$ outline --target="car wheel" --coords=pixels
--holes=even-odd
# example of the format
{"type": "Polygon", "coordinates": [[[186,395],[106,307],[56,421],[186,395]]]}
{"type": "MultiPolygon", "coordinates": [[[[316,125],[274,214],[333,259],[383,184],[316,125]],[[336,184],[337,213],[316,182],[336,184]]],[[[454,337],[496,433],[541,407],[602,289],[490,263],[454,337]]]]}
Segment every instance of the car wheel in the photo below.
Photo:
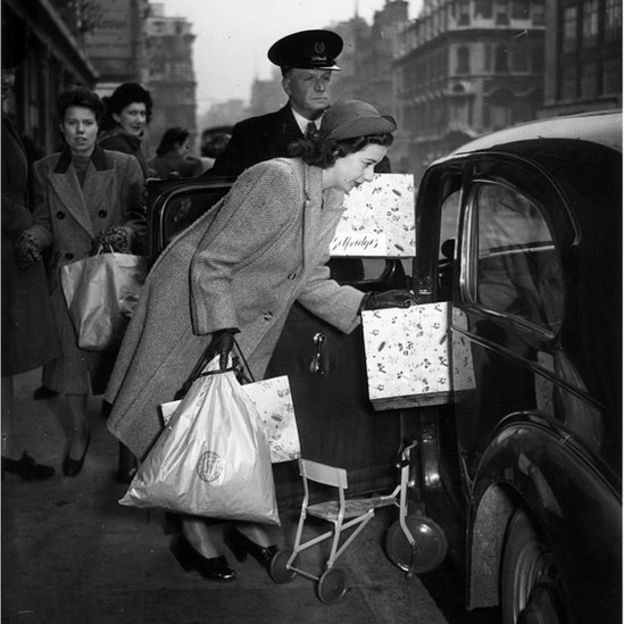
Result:
{"type": "Polygon", "coordinates": [[[528,516],[523,510],[519,509],[514,514],[510,522],[506,537],[503,557],[501,587],[501,601],[503,624],[565,624],[567,620],[563,608],[563,594],[559,566],[554,554],[544,538],[539,534],[528,516]]]}

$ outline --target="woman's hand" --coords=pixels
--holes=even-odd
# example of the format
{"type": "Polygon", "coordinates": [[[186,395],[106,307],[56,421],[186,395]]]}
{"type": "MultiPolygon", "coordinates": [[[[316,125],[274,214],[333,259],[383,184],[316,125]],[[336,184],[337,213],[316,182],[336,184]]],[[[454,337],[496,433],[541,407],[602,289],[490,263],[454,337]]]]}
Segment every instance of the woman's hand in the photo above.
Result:
{"type": "Polygon", "coordinates": [[[213,333],[213,338],[208,348],[208,351],[212,357],[219,354],[219,366],[222,371],[228,368],[230,354],[234,347],[234,335],[240,331],[236,328],[229,328],[227,329],[219,330],[213,333]]]}
{"type": "Polygon", "coordinates": [[[93,241],[91,251],[91,255],[95,255],[100,251],[107,252],[111,251],[119,253],[130,253],[130,235],[127,229],[122,226],[112,226],[98,235],[93,241]]]}
{"type": "Polygon", "coordinates": [[[28,230],[23,232],[19,239],[16,242],[14,246],[14,253],[17,265],[19,269],[24,271],[41,259],[42,255],[42,251],[41,246],[35,235],[28,230]]]}

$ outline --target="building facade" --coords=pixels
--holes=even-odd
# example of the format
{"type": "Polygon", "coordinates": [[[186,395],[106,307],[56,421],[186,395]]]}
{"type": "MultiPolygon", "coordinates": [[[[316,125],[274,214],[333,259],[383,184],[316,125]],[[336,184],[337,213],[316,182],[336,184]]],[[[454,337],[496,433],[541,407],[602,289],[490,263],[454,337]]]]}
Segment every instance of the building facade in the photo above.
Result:
{"type": "Polygon", "coordinates": [[[428,164],[476,136],[520,122],[536,118],[543,99],[545,19],[545,0],[425,0],[421,14],[401,33],[393,73],[393,94],[399,125],[396,150],[404,167],[415,172],[418,179],[428,164]]]}
{"type": "Polygon", "coordinates": [[[143,82],[150,92],[154,102],[153,114],[143,146],[144,152],[148,158],[153,156],[162,136],[166,129],[175,126],[182,126],[189,130],[192,137],[196,138],[196,84],[193,61],[193,43],[196,37],[192,32],[192,24],[184,17],[169,17],[164,15],[164,4],[151,4],[149,15],[145,21],[146,71],[143,82]]]}
{"type": "Polygon", "coordinates": [[[66,10],[71,2],[54,3],[47,0],[32,0],[28,2],[17,0],[2,0],[3,38],[6,29],[14,35],[19,32],[25,48],[25,60],[17,69],[14,91],[5,105],[6,112],[13,118],[20,132],[32,142],[34,151],[42,156],[59,148],[60,142],[58,122],[55,112],[55,102],[59,93],[74,86],[93,87],[98,77],[97,70],[85,55],[83,35],[90,24],[77,3],[70,11],[66,10]]]}
{"type": "Polygon", "coordinates": [[[550,116],[610,108],[622,108],[622,0],[554,0],[547,3],[546,17],[549,35],[546,40],[545,81],[544,104],[540,116],[550,116]]]}

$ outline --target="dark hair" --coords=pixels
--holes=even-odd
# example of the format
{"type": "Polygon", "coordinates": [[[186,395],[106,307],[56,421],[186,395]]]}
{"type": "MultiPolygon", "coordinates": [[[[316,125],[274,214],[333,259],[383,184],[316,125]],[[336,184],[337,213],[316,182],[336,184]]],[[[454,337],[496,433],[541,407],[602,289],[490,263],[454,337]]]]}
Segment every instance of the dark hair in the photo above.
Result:
{"type": "Polygon", "coordinates": [[[369,144],[375,144],[387,147],[393,143],[393,134],[387,133],[375,134],[339,140],[327,139],[322,132],[318,132],[309,137],[291,143],[288,150],[289,156],[301,157],[306,164],[326,169],[334,165],[337,159],[362,150],[369,144]]]}
{"type": "Polygon", "coordinates": [[[57,111],[60,121],[62,121],[68,108],[73,107],[82,107],[87,108],[93,111],[99,126],[104,113],[103,103],[97,94],[85,88],[74,88],[60,93],[57,99],[57,111]]]}
{"type": "Polygon", "coordinates": [[[111,115],[116,114],[120,114],[125,107],[136,102],[145,104],[146,108],[146,119],[149,124],[151,118],[153,106],[153,102],[149,91],[143,88],[140,84],[132,82],[128,82],[120,84],[111,95],[103,98],[106,109],[103,125],[103,130],[110,130],[114,128],[118,125],[111,115]]]}
{"type": "Polygon", "coordinates": [[[176,144],[185,142],[191,134],[187,129],[180,127],[173,127],[166,130],[163,134],[156,153],[159,157],[172,151],[176,144]]]}
{"type": "Polygon", "coordinates": [[[219,133],[204,134],[202,139],[201,148],[201,155],[205,157],[215,158],[224,152],[231,138],[231,133],[227,132],[217,132],[219,133]]]}

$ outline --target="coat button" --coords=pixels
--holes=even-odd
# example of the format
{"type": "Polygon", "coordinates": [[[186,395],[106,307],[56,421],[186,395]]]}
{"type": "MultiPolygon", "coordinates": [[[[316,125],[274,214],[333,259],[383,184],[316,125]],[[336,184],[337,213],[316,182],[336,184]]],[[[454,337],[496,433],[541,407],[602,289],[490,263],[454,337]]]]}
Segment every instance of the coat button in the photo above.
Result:
{"type": "Polygon", "coordinates": [[[107,211],[102,209],[102,210],[99,211],[98,214],[99,217],[104,218],[107,216],[107,211]]]}
{"type": "Polygon", "coordinates": [[[68,252],[64,254],[65,259],[70,260],[74,258],[74,254],[70,252],[68,252]]]}
{"type": "Polygon", "coordinates": [[[263,316],[264,320],[268,321],[272,320],[273,316],[274,315],[270,312],[265,312],[263,316]]]}
{"type": "Polygon", "coordinates": [[[65,214],[64,212],[60,211],[56,213],[56,215],[58,219],[64,219],[66,215],[65,214]]]}
{"type": "Polygon", "coordinates": [[[297,273],[296,272],[292,272],[288,277],[289,280],[293,280],[296,279],[297,275],[297,273]]]}

